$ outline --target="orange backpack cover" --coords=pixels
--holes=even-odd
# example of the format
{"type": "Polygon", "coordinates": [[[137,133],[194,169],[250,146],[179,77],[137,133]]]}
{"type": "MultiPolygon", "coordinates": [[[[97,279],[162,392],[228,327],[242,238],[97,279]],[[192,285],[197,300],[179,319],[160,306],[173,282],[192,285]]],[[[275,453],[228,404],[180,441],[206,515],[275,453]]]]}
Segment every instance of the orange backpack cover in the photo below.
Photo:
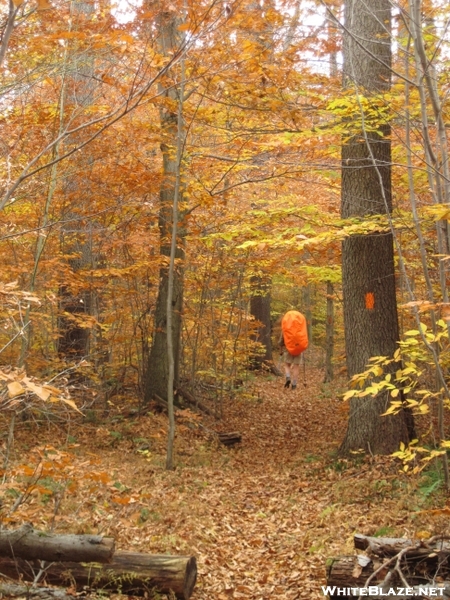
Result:
{"type": "Polygon", "coordinates": [[[303,314],[294,310],[289,311],[283,316],[281,324],[284,342],[284,344],[288,352],[293,356],[297,356],[306,350],[308,346],[308,341],[307,324],[306,319],[303,314]]]}

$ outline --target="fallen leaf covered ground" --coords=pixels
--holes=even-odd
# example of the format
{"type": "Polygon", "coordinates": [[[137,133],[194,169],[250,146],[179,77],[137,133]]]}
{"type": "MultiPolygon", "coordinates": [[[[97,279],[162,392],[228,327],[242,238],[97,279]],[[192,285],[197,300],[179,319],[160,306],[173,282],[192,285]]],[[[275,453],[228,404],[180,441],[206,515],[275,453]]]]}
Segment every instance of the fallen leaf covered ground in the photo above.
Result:
{"type": "Polygon", "coordinates": [[[358,532],[371,535],[412,536],[419,532],[441,533],[446,525],[442,511],[430,512],[432,480],[426,488],[399,472],[400,465],[386,458],[357,458],[352,462],[340,460],[336,453],[346,427],[346,408],[337,397],[337,383],[324,387],[320,370],[309,370],[307,387],[284,391],[282,378],[261,375],[246,387],[246,392],[225,403],[223,420],[182,418],[177,426],[175,471],[164,469],[167,425],[166,415],[155,412],[140,417],[125,411],[96,422],[75,423],[69,428],[48,423],[45,427],[26,424],[17,425],[14,453],[3,483],[3,522],[10,528],[26,520],[32,521],[36,528],[53,528],[55,532],[99,532],[117,537],[117,548],[143,552],[196,555],[198,562],[198,580],[192,600],[286,600],[322,598],[321,586],[325,584],[325,561],[329,557],[353,553],[353,533],[358,532]],[[242,443],[230,449],[219,444],[213,431],[236,431],[242,433],[242,443]],[[29,489],[22,503],[10,514],[11,506],[29,489]]]}

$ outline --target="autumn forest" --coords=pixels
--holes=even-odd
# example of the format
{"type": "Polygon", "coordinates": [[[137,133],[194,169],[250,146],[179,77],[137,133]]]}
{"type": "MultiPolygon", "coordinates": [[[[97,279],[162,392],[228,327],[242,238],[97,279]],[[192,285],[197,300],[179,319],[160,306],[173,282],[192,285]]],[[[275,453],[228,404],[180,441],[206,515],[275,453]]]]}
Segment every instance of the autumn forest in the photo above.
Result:
{"type": "MultiPolygon", "coordinates": [[[[326,582],[340,586],[436,584],[450,578],[450,548],[444,547],[445,560],[412,566],[416,557],[397,540],[408,539],[431,555],[448,534],[450,366],[450,227],[449,99],[450,85],[450,5],[444,0],[6,0],[0,8],[0,394],[1,409],[0,573],[16,581],[30,576],[16,554],[5,559],[1,535],[29,523],[45,533],[104,536],[122,550],[174,560],[138,586],[87,580],[90,593],[204,600],[322,598],[326,582]],[[286,387],[279,348],[282,315],[294,308],[306,317],[309,346],[302,356],[297,389],[286,387]],[[395,549],[380,551],[374,538],[397,538],[395,549]],[[328,561],[344,555],[352,566],[332,570],[328,561]],[[354,545],[364,544],[364,560],[354,565],[354,545]]],[[[42,559],[30,577],[34,584],[65,586],[70,597],[83,577],[74,569],[70,580],[51,575],[55,557],[42,559]]],[[[25,594],[18,583],[3,596],[25,594]]]]}

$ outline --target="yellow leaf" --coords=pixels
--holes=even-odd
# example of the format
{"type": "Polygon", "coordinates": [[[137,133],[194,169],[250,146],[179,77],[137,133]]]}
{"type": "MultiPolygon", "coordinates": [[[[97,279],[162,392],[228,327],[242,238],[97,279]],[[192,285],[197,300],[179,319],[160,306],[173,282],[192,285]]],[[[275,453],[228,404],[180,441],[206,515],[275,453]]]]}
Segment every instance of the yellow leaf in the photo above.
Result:
{"type": "Polygon", "coordinates": [[[51,394],[50,390],[46,390],[41,386],[37,385],[30,381],[28,377],[24,377],[23,380],[28,390],[32,391],[34,393],[41,399],[44,401],[47,401],[51,394]]]}
{"type": "Polygon", "coordinates": [[[423,530],[418,532],[417,532],[415,537],[419,539],[424,540],[428,539],[431,537],[431,533],[429,531],[423,530]]]}
{"type": "Polygon", "coordinates": [[[396,397],[399,395],[399,389],[395,389],[391,391],[391,396],[395,398],[396,397]]]}
{"type": "Polygon", "coordinates": [[[13,0],[13,3],[16,8],[20,7],[23,4],[24,0],[13,0]]]}
{"type": "MultiPolygon", "coordinates": [[[[390,406],[385,413],[384,413],[380,416],[387,416],[391,414],[395,414],[400,410],[401,406],[401,402],[392,402],[390,406]]],[[[405,448],[401,448],[402,451],[405,448]]]]}
{"type": "Polygon", "coordinates": [[[73,400],[64,398],[60,398],[60,400],[75,410],[81,414],[83,414],[78,408],[73,400]]]}
{"type": "Polygon", "coordinates": [[[7,384],[9,398],[13,398],[18,396],[25,392],[25,388],[18,382],[17,381],[13,381],[13,382],[7,384]]]}
{"type": "Polygon", "coordinates": [[[43,389],[48,390],[52,393],[56,395],[60,395],[61,394],[61,390],[51,385],[47,384],[46,383],[43,387],[43,389]]]}

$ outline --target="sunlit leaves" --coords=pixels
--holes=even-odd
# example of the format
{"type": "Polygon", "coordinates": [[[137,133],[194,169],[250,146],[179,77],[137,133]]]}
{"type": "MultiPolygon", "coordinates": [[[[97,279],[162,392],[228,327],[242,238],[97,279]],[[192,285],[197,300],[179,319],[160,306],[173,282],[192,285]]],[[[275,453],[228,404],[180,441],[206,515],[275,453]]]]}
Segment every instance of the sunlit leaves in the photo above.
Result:
{"type": "MultiPolygon", "coordinates": [[[[38,10],[47,10],[52,8],[52,4],[47,0],[35,0],[38,10]]],[[[27,2],[27,0],[12,0],[13,3],[16,8],[19,8],[27,2]]]]}
{"type": "Polygon", "coordinates": [[[39,382],[27,376],[24,371],[9,368],[0,370],[0,398],[3,402],[2,409],[10,409],[20,411],[33,407],[35,410],[44,412],[47,410],[51,412],[51,403],[62,403],[74,410],[82,414],[75,402],[71,399],[67,390],[61,389],[49,384],[39,382]]]}
{"type": "Polygon", "coordinates": [[[52,8],[52,7],[51,3],[47,0],[36,0],[38,5],[38,9],[41,10],[47,10],[52,8]]]}

